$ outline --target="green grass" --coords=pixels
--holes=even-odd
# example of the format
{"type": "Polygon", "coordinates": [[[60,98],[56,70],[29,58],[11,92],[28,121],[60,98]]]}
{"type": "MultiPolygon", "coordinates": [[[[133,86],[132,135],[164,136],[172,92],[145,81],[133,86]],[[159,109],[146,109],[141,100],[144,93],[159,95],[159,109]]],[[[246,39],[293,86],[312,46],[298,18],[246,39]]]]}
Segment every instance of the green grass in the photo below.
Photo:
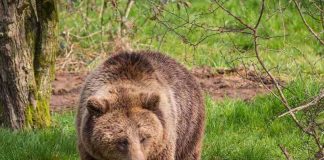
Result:
{"type": "MultiPolygon", "coordinates": [[[[194,23],[207,26],[210,28],[215,28],[225,26],[238,28],[243,26],[219,8],[212,13],[208,13],[211,9],[216,9],[217,5],[208,0],[195,1],[191,1],[191,7],[179,10],[174,2],[164,7],[164,11],[159,17],[160,21],[151,18],[154,14],[151,7],[158,4],[154,0],[137,2],[132,9],[128,19],[135,27],[129,30],[128,36],[130,40],[132,48],[136,50],[148,49],[161,51],[175,58],[182,63],[189,67],[205,65],[216,67],[229,67],[236,66],[244,62],[250,65],[257,62],[254,56],[253,43],[250,35],[234,33],[228,33],[218,34],[212,31],[206,31],[206,30],[191,24],[194,23]],[[196,46],[189,45],[190,43],[195,44],[206,36],[210,36],[196,46]]],[[[324,67],[323,63],[310,64],[322,58],[324,52],[324,48],[308,31],[299,16],[292,3],[285,1],[270,0],[266,2],[265,12],[259,28],[259,32],[262,36],[275,38],[260,40],[260,48],[261,56],[269,68],[280,67],[280,73],[290,74],[296,76],[300,71],[324,73],[324,67]]],[[[101,1],[96,1],[97,5],[88,11],[88,17],[89,25],[87,25],[84,17],[86,14],[86,3],[75,3],[76,11],[72,12],[68,12],[63,9],[60,13],[61,20],[60,27],[61,32],[68,31],[74,34],[82,36],[100,31],[101,22],[98,16],[100,12],[100,5],[101,1]]],[[[103,24],[104,32],[103,37],[99,34],[83,39],[74,38],[70,39],[73,43],[78,44],[81,49],[75,49],[75,54],[82,55],[89,51],[89,46],[93,52],[100,52],[100,44],[101,40],[109,42],[113,39],[120,25],[116,20],[119,16],[117,12],[112,12],[113,8],[108,4],[103,17],[103,24]]],[[[253,26],[257,20],[260,2],[253,0],[238,1],[232,0],[224,2],[224,6],[240,17],[246,22],[253,26]]],[[[321,25],[307,16],[306,17],[308,22],[318,34],[321,30],[321,25]]],[[[112,43],[105,43],[104,52],[111,52],[114,44],[112,43]]],[[[123,10],[125,6],[125,1],[119,3],[119,9],[123,10]]],[[[86,62],[91,65],[91,59],[86,62]]]]}
{"type": "MultiPolygon", "coordinates": [[[[207,126],[205,138],[203,159],[209,160],[216,159],[244,159],[249,160],[253,159],[257,160],[266,159],[285,159],[278,145],[281,144],[288,148],[290,154],[297,159],[307,159],[313,156],[315,147],[313,142],[308,142],[309,138],[302,133],[295,125],[289,116],[282,118],[278,118],[276,117],[285,111],[279,100],[269,94],[268,96],[258,97],[251,102],[227,100],[220,103],[213,102],[210,98],[207,98],[206,104],[207,108],[207,126]]],[[[300,104],[304,98],[319,92],[318,84],[312,83],[309,87],[307,92],[303,81],[296,81],[288,87],[292,93],[285,92],[288,97],[291,104],[296,105],[300,104]],[[305,94],[297,96],[293,96],[291,94],[296,92],[301,93],[303,90],[305,94]]]]}
{"type": "Polygon", "coordinates": [[[54,124],[51,128],[43,129],[39,129],[31,131],[27,131],[13,132],[7,129],[0,129],[0,159],[3,160],[31,160],[29,159],[38,160],[49,160],[72,159],[77,159],[78,157],[76,145],[76,136],[74,124],[74,113],[66,113],[61,115],[57,114],[53,115],[53,120],[54,124]]]}
{"type": "MultiPolygon", "coordinates": [[[[295,159],[302,160],[313,156],[315,152],[314,144],[309,137],[302,134],[300,130],[296,128],[293,122],[288,116],[283,118],[276,118],[279,114],[284,112],[285,110],[278,100],[271,95],[256,97],[253,101],[248,102],[240,101],[234,101],[229,99],[222,102],[214,102],[207,95],[206,99],[207,121],[202,158],[205,160],[230,159],[262,160],[281,159],[285,159],[278,146],[280,144],[284,145],[295,159]]],[[[13,132],[7,129],[0,129],[0,159],[7,160],[27,160],[32,159],[37,160],[74,159],[78,159],[76,147],[76,136],[74,124],[74,113],[71,112],[62,114],[56,114],[53,116],[55,125],[51,128],[31,131],[13,132]]],[[[289,100],[292,105],[297,105],[303,102],[303,99],[308,98],[317,94],[322,86],[315,82],[311,82],[306,85],[303,81],[299,80],[292,83],[285,92],[289,100]],[[303,93],[296,96],[296,93],[303,93]]]]}

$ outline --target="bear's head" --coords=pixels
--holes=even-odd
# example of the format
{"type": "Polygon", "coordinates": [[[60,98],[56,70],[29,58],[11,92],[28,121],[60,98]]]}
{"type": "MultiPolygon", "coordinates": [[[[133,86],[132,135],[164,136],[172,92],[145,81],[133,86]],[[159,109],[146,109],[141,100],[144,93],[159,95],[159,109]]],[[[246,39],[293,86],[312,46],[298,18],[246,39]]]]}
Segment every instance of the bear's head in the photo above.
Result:
{"type": "Polygon", "coordinates": [[[160,95],[152,92],[130,92],[128,89],[120,88],[118,89],[110,90],[107,95],[103,94],[90,96],[86,101],[87,117],[83,119],[83,126],[81,133],[81,138],[84,143],[87,150],[95,157],[99,159],[126,160],[144,160],[151,156],[159,153],[165,139],[163,116],[159,108],[160,102],[160,95]]]}

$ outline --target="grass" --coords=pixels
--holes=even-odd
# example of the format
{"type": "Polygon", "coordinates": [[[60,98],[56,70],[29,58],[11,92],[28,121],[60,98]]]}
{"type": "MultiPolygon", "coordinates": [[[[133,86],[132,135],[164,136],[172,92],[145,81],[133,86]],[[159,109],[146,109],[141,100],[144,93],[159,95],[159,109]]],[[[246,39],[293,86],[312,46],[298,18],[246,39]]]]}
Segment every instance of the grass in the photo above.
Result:
{"type": "MultiPolygon", "coordinates": [[[[173,57],[182,63],[189,67],[205,65],[216,67],[228,67],[237,66],[244,62],[250,65],[256,61],[254,54],[252,37],[250,35],[233,33],[218,34],[212,31],[206,30],[191,24],[193,23],[213,28],[225,26],[238,28],[242,26],[225,12],[219,9],[211,13],[210,10],[216,9],[217,5],[208,0],[194,1],[191,2],[191,7],[179,10],[176,4],[172,3],[164,7],[164,12],[159,16],[159,20],[153,18],[152,6],[157,5],[156,1],[150,0],[135,4],[130,13],[128,20],[135,27],[128,29],[128,37],[131,43],[132,48],[136,50],[148,49],[161,51],[173,57]],[[205,40],[195,46],[190,45],[190,43],[195,44],[206,36],[208,36],[205,40]]],[[[323,63],[308,63],[318,61],[323,55],[324,49],[307,30],[299,16],[293,5],[287,1],[280,1],[273,0],[267,1],[264,16],[260,24],[260,28],[259,32],[262,36],[275,38],[260,40],[260,48],[261,56],[269,68],[280,67],[280,74],[284,74],[298,75],[299,71],[324,73],[324,67],[323,63]]],[[[99,17],[101,1],[95,1],[96,5],[89,10],[86,22],[86,3],[75,3],[76,11],[70,13],[63,9],[59,16],[61,16],[60,30],[71,33],[75,35],[84,36],[100,32],[101,21],[99,17]]],[[[108,53],[113,51],[114,43],[110,43],[116,36],[120,23],[115,20],[119,18],[119,13],[112,12],[113,8],[108,4],[103,17],[103,36],[96,34],[87,38],[71,38],[70,43],[75,43],[74,53],[82,57],[89,52],[97,52],[100,57],[100,43],[104,41],[104,46],[103,50],[108,53]]],[[[239,1],[232,0],[225,3],[223,5],[252,26],[258,18],[259,2],[253,0],[239,1]]],[[[306,16],[309,24],[319,33],[322,27],[317,22],[306,16]]],[[[86,60],[86,65],[93,67],[93,58],[86,60]]],[[[126,4],[125,2],[119,2],[119,9],[123,10],[126,4]]],[[[64,39],[61,43],[66,43],[64,39]]],[[[95,60],[95,64],[99,63],[95,60]]]]}
{"type": "MultiPolygon", "coordinates": [[[[231,159],[262,160],[273,159],[285,159],[278,146],[282,143],[295,159],[308,159],[315,154],[314,145],[311,139],[300,132],[289,117],[277,118],[277,116],[285,110],[278,100],[271,95],[257,97],[249,102],[228,99],[217,103],[206,95],[207,125],[202,156],[204,160],[231,159]]],[[[290,80],[288,85],[284,92],[292,106],[297,106],[318,93],[323,86],[324,63],[320,63],[323,56],[324,48],[309,34],[291,3],[287,1],[279,1],[271,0],[266,3],[265,17],[261,20],[260,33],[264,36],[282,36],[278,38],[260,40],[261,55],[267,66],[276,75],[290,80]]],[[[200,40],[202,36],[214,34],[195,27],[189,30],[190,25],[185,25],[172,31],[156,21],[147,18],[152,16],[151,1],[137,3],[131,10],[129,19],[136,27],[130,30],[129,37],[133,49],[147,49],[158,50],[171,56],[190,68],[205,65],[213,67],[231,67],[246,63],[248,66],[256,62],[253,51],[253,45],[250,36],[239,34],[218,34],[211,36],[195,47],[184,41],[181,35],[185,35],[188,42],[195,43],[200,40]]],[[[76,147],[76,136],[74,124],[74,112],[61,114],[53,114],[53,120],[55,125],[51,128],[28,131],[13,132],[7,129],[0,129],[0,159],[7,160],[17,160],[32,159],[37,160],[78,159],[76,147]]],[[[90,10],[87,16],[89,23],[87,27],[85,21],[86,11],[84,2],[76,1],[74,11],[69,12],[60,5],[60,30],[76,35],[69,38],[60,37],[62,49],[65,49],[74,44],[73,52],[69,55],[63,53],[59,56],[69,56],[75,59],[85,62],[85,66],[91,69],[102,59],[100,43],[105,42],[104,52],[109,52],[113,50],[112,41],[119,25],[115,20],[117,17],[110,6],[103,15],[104,33],[102,38],[98,33],[83,39],[75,36],[85,36],[100,31],[100,20],[98,16],[101,1],[93,1],[98,4],[90,10]],[[89,57],[90,52],[95,54],[89,57]]],[[[204,0],[191,2],[191,7],[186,9],[178,10],[176,4],[169,4],[165,9],[171,12],[164,12],[161,17],[172,28],[184,23],[183,17],[187,17],[186,10],[189,14],[190,23],[194,20],[198,23],[213,26],[226,25],[241,27],[225,13],[219,10],[214,13],[200,17],[200,13],[205,13],[211,9],[216,8],[210,1],[204,0]]],[[[251,24],[256,21],[260,2],[253,0],[238,1],[233,0],[225,3],[225,6],[251,24]]],[[[306,17],[309,23],[316,31],[320,30],[319,26],[308,17],[306,17]]],[[[120,2],[121,8],[126,4],[120,2]]],[[[73,66],[67,70],[74,70],[73,66]]]]}
{"type": "MultiPolygon", "coordinates": [[[[219,103],[214,102],[208,97],[206,103],[207,109],[207,131],[205,137],[205,142],[203,158],[207,160],[218,159],[244,159],[249,160],[253,159],[257,160],[264,159],[284,159],[283,155],[278,145],[281,144],[288,148],[290,154],[294,156],[295,159],[307,159],[313,156],[315,146],[306,141],[310,139],[299,131],[289,117],[277,118],[277,116],[285,110],[280,103],[275,97],[270,95],[266,96],[258,97],[251,102],[247,102],[229,100],[219,103]]],[[[298,104],[302,102],[299,100],[309,96],[319,91],[318,84],[312,84],[309,88],[310,95],[300,95],[300,97],[294,97],[286,91],[286,95],[290,98],[289,102],[293,104],[298,104]]],[[[292,83],[288,88],[294,90],[291,92],[300,92],[305,89],[301,81],[292,83]]]]}
{"type": "MultiPolygon", "coordinates": [[[[207,95],[206,99],[207,117],[207,122],[202,159],[204,160],[233,159],[259,160],[284,159],[283,155],[277,145],[283,144],[295,158],[300,160],[310,158],[314,152],[314,144],[309,142],[309,138],[300,132],[289,117],[277,118],[278,114],[282,113],[284,110],[279,101],[271,95],[257,97],[252,101],[248,102],[240,101],[234,101],[229,99],[222,102],[214,102],[207,95]]],[[[13,132],[7,129],[0,129],[0,159],[7,160],[27,160],[31,159],[38,160],[49,160],[64,159],[69,160],[78,159],[76,147],[76,136],[74,124],[74,112],[68,112],[63,114],[53,114],[54,126],[50,128],[30,131],[13,132]]],[[[285,92],[288,97],[291,104],[299,104],[303,102],[302,99],[314,96],[322,86],[312,81],[306,85],[303,81],[296,81],[289,86],[285,92]],[[293,96],[295,92],[299,93],[304,92],[297,97],[293,96]]]]}
{"type": "Polygon", "coordinates": [[[74,113],[66,113],[62,115],[58,114],[53,115],[54,125],[50,128],[42,129],[38,129],[31,131],[27,131],[13,132],[7,129],[0,129],[0,160],[21,160],[25,159],[27,160],[31,159],[38,160],[48,160],[71,159],[77,159],[78,156],[76,150],[76,137],[74,123],[74,113]]]}

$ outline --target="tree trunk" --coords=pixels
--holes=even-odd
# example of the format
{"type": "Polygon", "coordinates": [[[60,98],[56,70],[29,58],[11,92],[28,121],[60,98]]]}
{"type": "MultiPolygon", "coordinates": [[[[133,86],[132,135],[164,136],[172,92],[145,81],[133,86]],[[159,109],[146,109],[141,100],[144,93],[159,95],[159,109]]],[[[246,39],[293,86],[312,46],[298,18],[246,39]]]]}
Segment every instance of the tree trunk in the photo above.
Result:
{"type": "Polygon", "coordinates": [[[15,129],[44,127],[49,126],[51,122],[50,117],[49,106],[51,91],[51,82],[54,77],[54,68],[55,56],[58,51],[57,35],[58,27],[57,7],[56,5],[57,1],[53,0],[1,0],[0,3],[0,124],[15,129]]]}

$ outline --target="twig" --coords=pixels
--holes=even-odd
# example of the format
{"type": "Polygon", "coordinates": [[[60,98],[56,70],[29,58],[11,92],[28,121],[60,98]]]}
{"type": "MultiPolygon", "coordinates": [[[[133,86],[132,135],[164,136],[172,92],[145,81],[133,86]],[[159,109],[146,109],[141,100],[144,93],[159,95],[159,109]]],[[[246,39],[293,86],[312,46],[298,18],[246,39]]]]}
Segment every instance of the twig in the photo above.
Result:
{"type": "Polygon", "coordinates": [[[254,28],[255,29],[257,29],[259,25],[262,18],[264,12],[265,2],[266,1],[262,0],[260,13],[258,19],[254,28]]]}
{"type": "Polygon", "coordinates": [[[125,10],[124,18],[127,19],[129,15],[131,8],[135,1],[133,0],[129,0],[128,4],[127,5],[126,12],[125,10]]]}
{"type": "MultiPolygon", "coordinates": [[[[282,101],[284,106],[289,110],[291,110],[291,108],[286,98],[283,93],[281,88],[279,84],[272,74],[271,73],[267,68],[261,58],[259,52],[258,35],[258,28],[253,28],[253,32],[254,48],[256,57],[262,68],[267,74],[270,78],[273,83],[274,83],[276,88],[279,93],[280,98],[282,101]]],[[[308,134],[313,136],[313,134],[304,128],[297,118],[293,112],[289,112],[289,113],[293,119],[296,125],[303,131],[308,134]]],[[[262,6],[264,5],[264,0],[261,2],[263,3],[262,6]]],[[[261,9],[261,12],[265,11],[262,9],[261,9]]],[[[261,19],[260,17],[259,22],[261,19]]],[[[261,16],[262,13],[260,13],[261,16]]],[[[258,25],[255,26],[258,27],[258,25]]]]}
{"type": "Polygon", "coordinates": [[[322,26],[322,30],[324,30],[324,2],[322,1],[320,1],[321,5],[321,8],[319,9],[321,12],[320,17],[322,26]]]}
{"type": "Polygon", "coordinates": [[[120,34],[122,38],[124,36],[126,31],[125,32],[126,27],[126,23],[131,9],[135,1],[133,0],[128,0],[128,2],[123,15],[121,19],[120,30],[120,34]]]}
{"type": "Polygon", "coordinates": [[[81,36],[74,34],[70,33],[71,36],[76,38],[79,39],[84,39],[89,38],[97,34],[101,33],[101,29],[100,31],[97,31],[92,33],[85,36],[81,36]]]}
{"type": "MultiPolygon", "coordinates": [[[[226,12],[231,16],[234,18],[247,28],[251,29],[249,30],[254,30],[254,28],[247,24],[248,23],[243,22],[243,20],[239,17],[233,14],[227,9],[223,6],[216,0],[214,0],[215,3],[226,12]]],[[[261,2],[264,3],[264,2],[265,1],[261,2]]],[[[262,11],[263,13],[263,8],[262,11]]],[[[261,20],[261,15],[260,18],[261,20]]]]}
{"type": "Polygon", "coordinates": [[[85,22],[85,28],[88,29],[89,25],[89,20],[88,19],[90,10],[90,6],[91,0],[87,0],[86,3],[86,13],[84,14],[86,14],[84,18],[85,22]]]}
{"type": "Polygon", "coordinates": [[[284,146],[280,144],[279,146],[281,150],[285,156],[287,160],[294,160],[292,158],[285,147],[284,146]]]}
{"type": "Polygon", "coordinates": [[[68,58],[70,57],[70,56],[73,51],[74,44],[72,44],[70,50],[67,54],[67,56],[63,59],[65,59],[63,63],[60,68],[61,69],[63,70],[64,69],[66,64],[67,64],[72,60],[68,58]]]}
{"type": "MultiPolygon", "coordinates": [[[[267,86],[266,87],[266,83],[265,85],[263,81],[262,82],[261,74],[256,75],[258,76],[259,80],[263,86],[264,87],[273,95],[278,99],[281,100],[279,96],[267,86]]],[[[257,74],[256,70],[257,72],[256,68],[256,66],[254,63],[253,65],[254,70],[257,74]]]]}
{"type": "Polygon", "coordinates": [[[319,42],[323,45],[324,45],[324,42],[317,34],[309,25],[305,19],[301,11],[300,4],[299,6],[296,0],[293,0],[294,3],[301,18],[303,22],[307,28],[319,42]]]}
{"type": "Polygon", "coordinates": [[[283,11],[281,5],[281,0],[278,1],[279,7],[279,11],[281,15],[281,17],[283,28],[283,32],[284,38],[283,36],[284,43],[282,44],[286,45],[285,40],[286,42],[286,35],[285,37],[286,33],[286,30],[285,23],[283,15],[283,11]]]}
{"type": "Polygon", "coordinates": [[[104,25],[103,22],[103,17],[104,11],[106,7],[106,0],[102,0],[102,3],[100,13],[100,25],[101,37],[100,35],[101,41],[100,40],[101,44],[100,42],[101,49],[101,53],[105,52],[104,51],[103,38],[104,33],[103,26],[104,25]]]}
{"type": "Polygon", "coordinates": [[[319,103],[324,97],[324,90],[322,90],[319,95],[315,97],[312,101],[306,104],[295,108],[290,110],[289,111],[284,113],[277,117],[282,117],[288,114],[290,113],[288,112],[292,112],[294,113],[307,108],[315,105],[319,103]]]}

